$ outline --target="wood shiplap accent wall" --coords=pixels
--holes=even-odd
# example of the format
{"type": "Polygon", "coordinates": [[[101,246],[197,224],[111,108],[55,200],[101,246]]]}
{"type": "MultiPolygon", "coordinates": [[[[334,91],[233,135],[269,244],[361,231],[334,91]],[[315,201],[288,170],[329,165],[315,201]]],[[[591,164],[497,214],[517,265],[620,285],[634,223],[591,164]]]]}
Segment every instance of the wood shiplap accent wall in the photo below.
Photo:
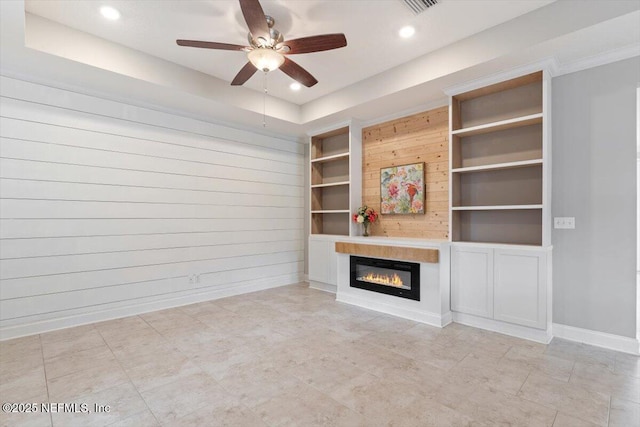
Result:
{"type": "Polygon", "coordinates": [[[448,106],[383,123],[363,129],[363,203],[380,212],[380,168],[421,162],[425,162],[426,204],[426,211],[424,215],[380,215],[379,221],[370,228],[370,234],[375,235],[393,237],[411,237],[429,239],[448,239],[449,200],[448,187],[449,164],[448,159],[448,106]]]}
{"type": "Polygon", "coordinates": [[[130,313],[155,307],[175,305],[300,281],[303,269],[304,147],[297,142],[266,136],[3,77],[0,106],[0,331],[5,337],[30,330],[28,326],[43,321],[60,328],[59,319],[87,316],[97,312],[130,313]],[[189,275],[199,274],[199,282],[190,284],[189,275]]]}

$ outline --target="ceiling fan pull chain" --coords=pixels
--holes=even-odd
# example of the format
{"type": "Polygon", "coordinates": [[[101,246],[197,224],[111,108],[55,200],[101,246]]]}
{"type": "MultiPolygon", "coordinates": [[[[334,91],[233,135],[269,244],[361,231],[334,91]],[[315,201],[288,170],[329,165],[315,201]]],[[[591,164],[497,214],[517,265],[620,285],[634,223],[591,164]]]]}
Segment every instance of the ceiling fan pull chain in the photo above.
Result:
{"type": "Polygon", "coordinates": [[[264,71],[263,74],[264,75],[263,80],[263,86],[264,90],[263,99],[263,127],[267,128],[266,127],[266,99],[268,91],[267,86],[267,71],[264,71]]]}

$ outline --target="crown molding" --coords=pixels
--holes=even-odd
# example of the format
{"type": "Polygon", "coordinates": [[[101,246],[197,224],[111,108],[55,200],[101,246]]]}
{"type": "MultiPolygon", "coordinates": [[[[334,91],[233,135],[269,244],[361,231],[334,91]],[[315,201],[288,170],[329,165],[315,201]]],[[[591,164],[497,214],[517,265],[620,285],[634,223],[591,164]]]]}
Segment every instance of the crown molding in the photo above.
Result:
{"type": "Polygon", "coordinates": [[[558,76],[572,73],[592,68],[635,57],[640,55],[640,43],[634,43],[634,44],[608,51],[601,54],[592,56],[578,60],[569,62],[565,64],[559,64],[557,72],[554,76],[558,76]]]}
{"type": "Polygon", "coordinates": [[[312,129],[306,132],[307,136],[311,137],[333,131],[341,128],[348,127],[356,124],[354,119],[348,119],[350,120],[345,120],[326,126],[312,129]]]}
{"type": "Polygon", "coordinates": [[[376,125],[390,121],[402,118],[441,107],[448,106],[448,99],[445,97],[432,101],[428,103],[422,104],[397,112],[381,116],[368,120],[362,122],[362,126],[363,128],[376,125]]]}
{"type": "Polygon", "coordinates": [[[474,90],[483,87],[492,85],[528,74],[542,70],[548,76],[554,76],[557,65],[555,58],[550,57],[540,60],[485,77],[445,88],[442,91],[449,96],[452,96],[474,90]]]}

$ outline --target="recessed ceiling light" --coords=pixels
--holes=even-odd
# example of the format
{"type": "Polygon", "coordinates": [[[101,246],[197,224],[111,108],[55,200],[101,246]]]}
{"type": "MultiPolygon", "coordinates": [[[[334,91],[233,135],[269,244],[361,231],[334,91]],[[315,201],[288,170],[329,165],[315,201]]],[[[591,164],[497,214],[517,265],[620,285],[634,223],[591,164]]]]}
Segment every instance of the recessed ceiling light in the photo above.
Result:
{"type": "Polygon", "coordinates": [[[302,87],[300,83],[296,82],[292,82],[290,86],[290,89],[294,91],[299,91],[301,88],[302,87]]]}
{"type": "Polygon", "coordinates": [[[118,20],[121,16],[119,11],[116,9],[112,7],[108,6],[103,6],[100,8],[100,12],[104,18],[111,20],[118,20]]]}
{"type": "Polygon", "coordinates": [[[399,35],[403,38],[409,38],[415,34],[415,28],[411,26],[403,26],[399,31],[399,35]]]}

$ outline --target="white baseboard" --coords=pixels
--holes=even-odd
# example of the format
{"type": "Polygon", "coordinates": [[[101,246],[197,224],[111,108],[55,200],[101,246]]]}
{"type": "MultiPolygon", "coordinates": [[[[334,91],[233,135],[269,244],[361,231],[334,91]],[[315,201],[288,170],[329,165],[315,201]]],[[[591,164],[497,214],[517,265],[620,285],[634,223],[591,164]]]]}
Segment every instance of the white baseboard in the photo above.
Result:
{"type": "Polygon", "coordinates": [[[531,328],[503,322],[476,316],[462,313],[454,312],[453,317],[454,322],[499,333],[533,341],[545,344],[549,343],[553,337],[550,330],[549,331],[531,328]]]}
{"type": "Polygon", "coordinates": [[[130,316],[212,300],[273,288],[299,283],[302,276],[298,274],[286,275],[252,282],[246,284],[236,285],[188,295],[175,298],[171,298],[97,311],[44,320],[25,324],[0,328],[0,341],[72,327],[130,316]]]}
{"type": "Polygon", "coordinates": [[[640,355],[640,343],[637,339],[606,333],[553,323],[553,336],[568,340],[622,352],[636,355],[640,355]]]}
{"type": "Polygon", "coordinates": [[[452,323],[453,323],[453,313],[450,311],[448,311],[441,316],[441,319],[442,327],[446,326],[452,323]]]}
{"type": "Polygon", "coordinates": [[[335,294],[337,293],[337,286],[320,282],[314,281],[307,281],[309,282],[309,286],[310,288],[318,290],[335,294]]]}
{"type": "Polygon", "coordinates": [[[336,301],[376,311],[430,325],[438,327],[443,327],[452,322],[451,311],[441,315],[434,313],[413,310],[399,307],[373,300],[350,295],[341,294],[336,297],[336,301]]]}

